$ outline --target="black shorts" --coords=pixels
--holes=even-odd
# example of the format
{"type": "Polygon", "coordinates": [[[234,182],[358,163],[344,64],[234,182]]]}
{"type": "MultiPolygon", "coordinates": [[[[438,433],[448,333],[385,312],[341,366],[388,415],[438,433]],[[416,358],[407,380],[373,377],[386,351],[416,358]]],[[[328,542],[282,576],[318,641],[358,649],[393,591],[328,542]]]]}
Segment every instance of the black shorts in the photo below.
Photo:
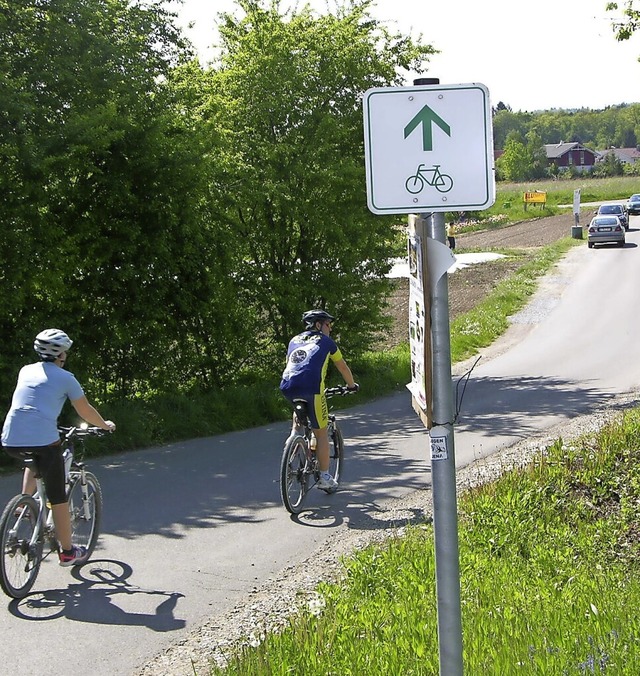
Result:
{"type": "Polygon", "coordinates": [[[1,447],[8,455],[21,461],[28,457],[34,457],[36,462],[36,473],[43,478],[49,502],[53,505],[60,504],[67,502],[65,486],[65,475],[62,445],[58,442],[52,445],[35,447],[1,447]]]}

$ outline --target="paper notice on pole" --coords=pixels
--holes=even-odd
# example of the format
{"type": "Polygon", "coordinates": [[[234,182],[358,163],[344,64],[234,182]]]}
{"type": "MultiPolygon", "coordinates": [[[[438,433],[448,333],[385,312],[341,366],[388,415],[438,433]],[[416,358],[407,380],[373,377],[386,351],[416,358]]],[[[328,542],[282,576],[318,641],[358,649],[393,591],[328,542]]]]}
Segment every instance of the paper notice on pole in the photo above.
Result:
{"type": "Polygon", "coordinates": [[[425,327],[425,306],[423,280],[422,240],[417,234],[410,234],[408,240],[409,276],[409,330],[411,361],[411,381],[407,386],[416,401],[423,410],[427,410],[424,355],[425,327]]]}
{"type": "Polygon", "coordinates": [[[428,265],[429,281],[433,290],[439,280],[456,262],[456,258],[451,249],[446,245],[434,239],[429,239],[429,244],[427,249],[428,265]]]}

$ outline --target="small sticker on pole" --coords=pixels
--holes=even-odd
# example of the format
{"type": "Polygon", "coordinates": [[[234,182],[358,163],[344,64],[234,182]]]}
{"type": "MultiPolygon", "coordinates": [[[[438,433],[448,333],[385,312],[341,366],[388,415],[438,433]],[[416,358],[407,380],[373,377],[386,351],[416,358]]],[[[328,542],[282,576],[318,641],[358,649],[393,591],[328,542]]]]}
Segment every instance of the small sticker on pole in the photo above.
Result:
{"type": "Polygon", "coordinates": [[[448,429],[441,427],[432,428],[430,436],[431,461],[443,460],[448,460],[448,429]]]}

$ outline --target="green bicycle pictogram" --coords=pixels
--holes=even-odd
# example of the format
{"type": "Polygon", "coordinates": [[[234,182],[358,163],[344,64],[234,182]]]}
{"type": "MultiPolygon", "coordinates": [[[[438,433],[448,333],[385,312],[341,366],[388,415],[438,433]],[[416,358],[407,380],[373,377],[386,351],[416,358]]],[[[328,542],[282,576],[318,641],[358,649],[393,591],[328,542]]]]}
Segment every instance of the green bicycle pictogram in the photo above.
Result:
{"type": "Polygon", "coordinates": [[[453,179],[448,174],[443,174],[440,170],[440,165],[434,165],[428,169],[425,164],[420,164],[415,175],[410,176],[405,183],[405,187],[408,192],[412,194],[418,194],[424,189],[425,185],[433,186],[441,193],[449,192],[453,186],[453,179]]]}

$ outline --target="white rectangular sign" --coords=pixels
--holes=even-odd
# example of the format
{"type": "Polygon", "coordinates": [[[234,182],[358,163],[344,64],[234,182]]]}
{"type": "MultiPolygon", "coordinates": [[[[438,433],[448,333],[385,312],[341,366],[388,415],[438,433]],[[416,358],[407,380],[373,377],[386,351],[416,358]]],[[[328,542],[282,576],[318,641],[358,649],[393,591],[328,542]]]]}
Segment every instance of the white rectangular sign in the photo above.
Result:
{"type": "Polygon", "coordinates": [[[398,88],[374,88],[367,91],[363,99],[365,154],[368,208],[374,213],[381,214],[484,210],[495,202],[495,185],[491,110],[488,91],[483,84],[474,84],[432,85],[398,88]]]}

